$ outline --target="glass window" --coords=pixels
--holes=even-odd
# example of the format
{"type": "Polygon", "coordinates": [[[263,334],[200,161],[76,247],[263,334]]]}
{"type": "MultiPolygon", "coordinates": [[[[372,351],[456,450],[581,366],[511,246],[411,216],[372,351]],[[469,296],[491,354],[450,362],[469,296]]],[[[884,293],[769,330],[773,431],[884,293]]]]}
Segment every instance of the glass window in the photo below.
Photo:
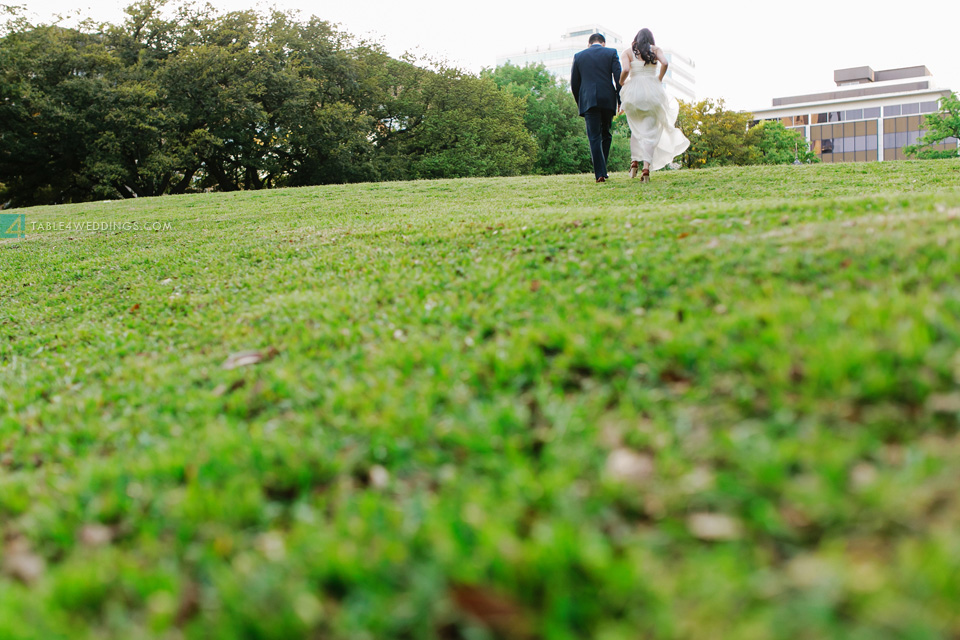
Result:
{"type": "Polygon", "coordinates": [[[866,151],[857,151],[855,155],[855,160],[858,162],[864,162],[867,160],[867,156],[866,151]]]}
{"type": "Polygon", "coordinates": [[[901,105],[893,105],[883,107],[884,117],[897,116],[901,115],[901,105]]]}
{"type": "Polygon", "coordinates": [[[821,138],[821,126],[811,126],[810,131],[810,140],[817,140],[821,138]]]}
{"type": "Polygon", "coordinates": [[[843,137],[844,134],[843,129],[844,124],[833,124],[832,127],[832,137],[835,138],[843,137]]]}
{"type": "Polygon", "coordinates": [[[843,155],[843,161],[846,162],[854,162],[855,160],[855,156],[854,152],[850,151],[850,152],[845,151],[843,155]]]}
{"type": "Polygon", "coordinates": [[[855,135],[855,124],[851,122],[843,124],[843,135],[846,137],[851,137],[855,135]]]}
{"type": "Polygon", "coordinates": [[[809,124],[809,115],[801,115],[794,118],[796,125],[805,125],[809,124]]]}
{"type": "Polygon", "coordinates": [[[877,161],[877,158],[878,154],[876,150],[868,150],[867,153],[867,160],[870,161],[877,161]]]}
{"type": "Polygon", "coordinates": [[[844,152],[851,152],[855,151],[855,142],[856,138],[851,136],[852,137],[844,137],[844,152]]]}
{"type": "Polygon", "coordinates": [[[878,132],[878,123],[875,119],[866,123],[867,134],[872,135],[876,135],[878,132]]]}
{"type": "Polygon", "coordinates": [[[866,148],[868,151],[877,149],[877,136],[875,135],[865,136],[866,144],[866,148]]]}
{"type": "Polygon", "coordinates": [[[822,139],[822,153],[827,154],[832,153],[834,149],[833,139],[822,139]]]}
{"type": "Polygon", "coordinates": [[[828,112],[828,122],[838,122],[842,121],[842,112],[828,112]]]}
{"type": "Polygon", "coordinates": [[[907,117],[901,117],[896,119],[896,128],[890,130],[894,130],[899,133],[907,131],[907,117]]]}
{"type": "Polygon", "coordinates": [[[919,103],[911,103],[909,104],[902,104],[902,115],[919,114],[919,103]]]}
{"type": "Polygon", "coordinates": [[[857,109],[855,110],[847,110],[844,117],[845,120],[857,120],[863,118],[863,109],[857,109]]]}
{"type": "Polygon", "coordinates": [[[788,116],[781,118],[780,121],[785,127],[792,127],[794,123],[794,118],[791,116],[788,116]]]}
{"type": "Polygon", "coordinates": [[[920,136],[920,131],[909,131],[907,134],[908,140],[908,144],[912,145],[916,144],[917,141],[920,136]]]}
{"type": "Polygon", "coordinates": [[[945,144],[957,146],[958,139],[954,137],[949,137],[944,140],[945,144]]]}
{"type": "Polygon", "coordinates": [[[824,153],[821,157],[821,161],[825,163],[832,163],[833,161],[833,154],[831,153],[824,153]]]}
{"type": "Polygon", "coordinates": [[[901,148],[908,144],[908,132],[897,132],[895,141],[896,140],[895,144],[896,148],[901,148]]]}
{"type": "Polygon", "coordinates": [[[921,116],[910,116],[908,119],[908,130],[919,130],[921,127],[921,116]]]}
{"type": "Polygon", "coordinates": [[[854,141],[854,147],[855,151],[860,152],[866,150],[866,136],[858,136],[853,139],[854,141]]]}
{"type": "Polygon", "coordinates": [[[883,137],[883,145],[885,149],[890,149],[896,147],[895,139],[896,133],[885,133],[883,137]]]}
{"type": "Polygon", "coordinates": [[[842,153],[845,149],[844,138],[840,137],[833,140],[833,153],[842,153]]]}
{"type": "Polygon", "coordinates": [[[920,102],[920,109],[921,113],[930,113],[938,111],[938,101],[931,101],[927,102],[920,102]]]}
{"type": "Polygon", "coordinates": [[[811,141],[810,151],[815,154],[819,154],[822,153],[822,141],[818,139],[811,141]]]}
{"type": "Polygon", "coordinates": [[[820,113],[816,114],[813,114],[812,119],[813,124],[819,124],[828,122],[827,113],[820,113]]]}
{"type": "Polygon", "coordinates": [[[860,136],[867,136],[867,122],[856,122],[855,125],[855,135],[860,136]]]}
{"type": "Polygon", "coordinates": [[[863,116],[865,119],[876,118],[880,118],[881,114],[881,110],[880,107],[876,107],[872,108],[868,108],[863,110],[863,116]]]}

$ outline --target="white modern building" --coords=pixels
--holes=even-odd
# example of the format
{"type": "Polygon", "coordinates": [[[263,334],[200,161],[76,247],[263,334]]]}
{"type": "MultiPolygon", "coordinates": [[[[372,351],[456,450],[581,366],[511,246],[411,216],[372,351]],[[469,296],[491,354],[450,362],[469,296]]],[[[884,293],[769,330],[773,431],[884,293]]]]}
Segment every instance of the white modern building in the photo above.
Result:
{"type": "MultiPolygon", "coordinates": [[[[779,120],[787,127],[801,132],[811,144],[811,150],[824,162],[879,161],[904,159],[903,147],[914,144],[925,131],[925,114],[938,111],[940,98],[951,94],[947,88],[940,88],[925,65],[904,68],[875,71],[867,66],[834,71],[835,89],[820,93],[774,98],[771,107],[753,110],[754,121],[779,120]]],[[[948,139],[937,149],[957,149],[957,139],[948,139]]]]}
{"type": "MultiPolygon", "coordinates": [[[[529,47],[519,52],[496,56],[496,66],[509,64],[522,67],[532,64],[543,64],[550,73],[568,83],[571,77],[571,69],[574,55],[588,46],[589,37],[596,32],[602,34],[606,41],[606,46],[621,52],[633,41],[625,42],[621,36],[599,24],[590,24],[569,29],[557,42],[529,47]]],[[[664,51],[669,63],[667,74],[664,81],[669,93],[679,99],[691,102],[696,100],[695,83],[695,64],[691,59],[665,47],[664,51]]]]}

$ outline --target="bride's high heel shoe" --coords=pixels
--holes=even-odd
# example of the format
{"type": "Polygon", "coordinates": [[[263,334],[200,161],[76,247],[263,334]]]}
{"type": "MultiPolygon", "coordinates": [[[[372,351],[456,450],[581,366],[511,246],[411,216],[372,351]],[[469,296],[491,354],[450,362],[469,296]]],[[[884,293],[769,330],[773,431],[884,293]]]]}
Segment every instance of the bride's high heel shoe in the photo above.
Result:
{"type": "Polygon", "coordinates": [[[639,161],[632,161],[630,166],[629,175],[631,179],[635,178],[638,172],[639,168],[639,161]]]}
{"type": "Polygon", "coordinates": [[[650,173],[649,169],[643,169],[642,173],[641,174],[641,182],[649,183],[650,181],[650,173]]]}

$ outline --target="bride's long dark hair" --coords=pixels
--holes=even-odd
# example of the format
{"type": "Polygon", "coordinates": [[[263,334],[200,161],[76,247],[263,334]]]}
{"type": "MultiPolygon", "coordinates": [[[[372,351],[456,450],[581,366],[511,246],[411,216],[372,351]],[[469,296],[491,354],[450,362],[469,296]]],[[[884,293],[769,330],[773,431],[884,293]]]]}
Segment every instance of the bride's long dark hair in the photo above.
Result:
{"type": "Polygon", "coordinates": [[[657,57],[651,48],[655,43],[654,37],[651,31],[647,28],[643,28],[637,34],[632,44],[632,48],[635,55],[647,64],[653,64],[657,62],[657,57]]]}

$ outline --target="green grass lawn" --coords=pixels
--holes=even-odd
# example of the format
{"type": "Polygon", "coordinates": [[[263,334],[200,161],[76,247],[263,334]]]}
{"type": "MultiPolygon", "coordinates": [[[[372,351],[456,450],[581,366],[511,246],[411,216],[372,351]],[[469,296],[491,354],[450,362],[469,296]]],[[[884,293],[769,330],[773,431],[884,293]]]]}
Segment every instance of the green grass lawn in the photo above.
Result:
{"type": "Polygon", "coordinates": [[[646,186],[619,173],[605,186],[579,176],[388,183],[161,198],[26,210],[27,238],[0,242],[0,639],[460,638],[923,639],[960,637],[960,160],[661,172],[646,186]],[[55,224],[169,221],[167,231],[76,231],[55,224]]]}

